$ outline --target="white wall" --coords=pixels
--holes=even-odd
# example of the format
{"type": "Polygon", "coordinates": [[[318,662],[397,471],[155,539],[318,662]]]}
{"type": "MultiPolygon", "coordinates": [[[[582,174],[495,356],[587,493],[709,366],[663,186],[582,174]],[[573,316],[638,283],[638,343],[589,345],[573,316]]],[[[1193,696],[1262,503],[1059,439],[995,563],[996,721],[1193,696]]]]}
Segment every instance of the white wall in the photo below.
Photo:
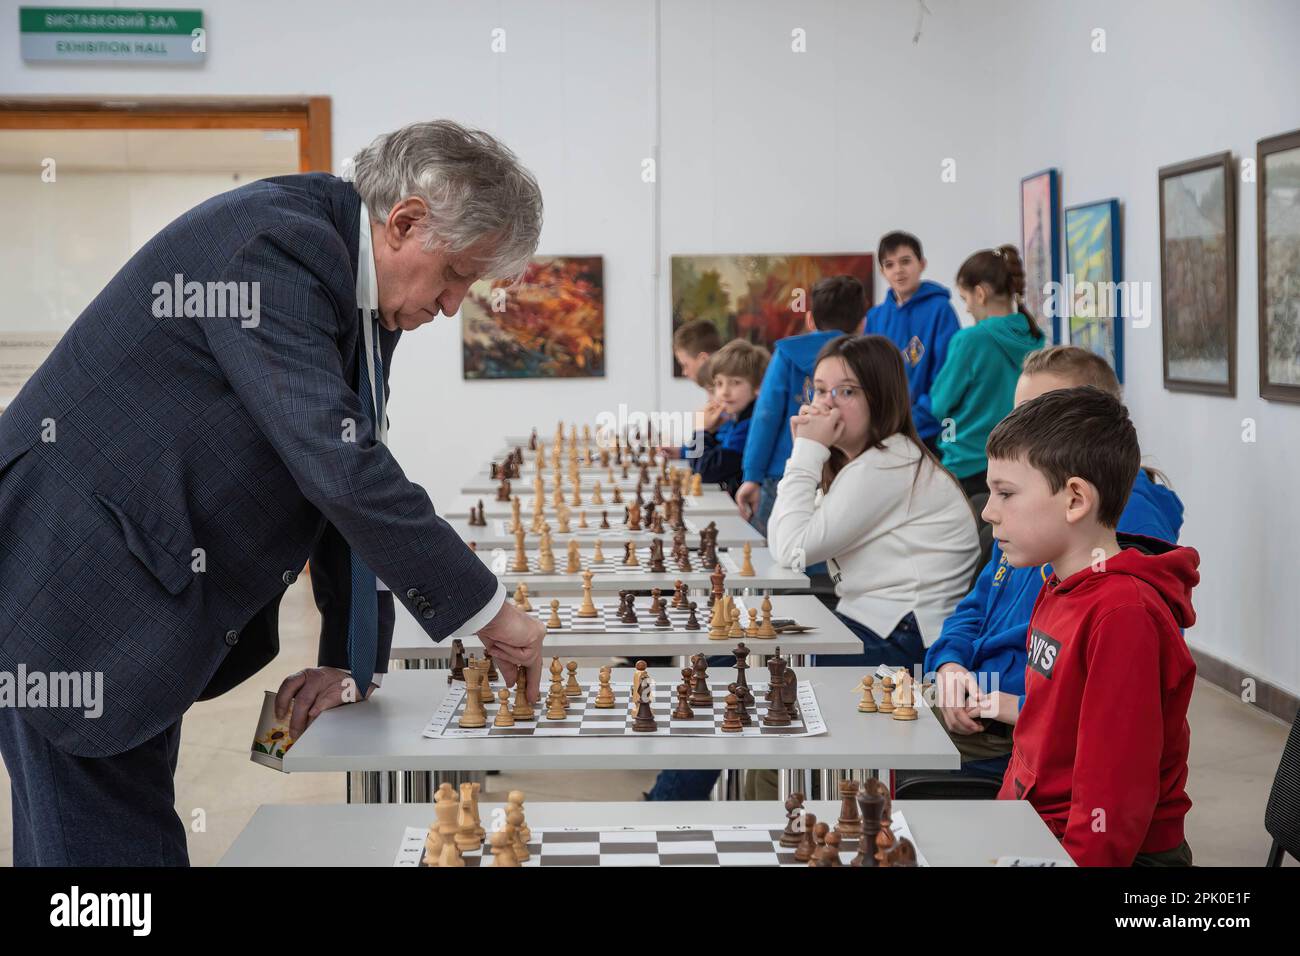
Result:
{"type": "Polygon", "coordinates": [[[1300,34],[1300,5],[1284,0],[1255,0],[1249,4],[1178,0],[1091,0],[1088,4],[998,2],[1004,25],[996,81],[989,98],[1012,105],[997,139],[998,155],[987,188],[1001,198],[988,241],[998,235],[1015,235],[1018,212],[1014,199],[1019,176],[1050,165],[1061,168],[1064,205],[1117,196],[1123,202],[1125,278],[1149,282],[1157,299],[1151,327],[1126,330],[1126,394],[1149,461],[1167,472],[1187,509],[1182,541],[1199,549],[1202,579],[1193,596],[1199,621],[1188,637],[1192,644],[1294,694],[1300,692],[1300,602],[1295,577],[1300,561],[1300,510],[1294,488],[1300,469],[1300,406],[1263,401],[1258,393],[1256,186],[1238,181],[1237,398],[1167,392],[1162,384],[1157,168],[1226,149],[1253,160],[1257,139],[1300,128],[1300,62],[1293,51],[1300,34]],[[1106,29],[1106,53],[1090,52],[1091,30],[1106,29]],[[1244,418],[1257,422],[1257,443],[1242,442],[1244,418]]]}
{"type": "Polygon", "coordinates": [[[296,166],[279,171],[237,172],[171,172],[129,173],[59,167],[55,182],[42,183],[39,165],[26,172],[0,172],[0,207],[4,212],[4,228],[0,230],[0,286],[6,290],[0,313],[0,330],[64,332],[131,255],[177,216],[213,195],[265,176],[296,172],[296,166]]]}
{"type": "MultiPolygon", "coordinates": [[[[662,0],[658,193],[641,181],[641,159],[655,155],[655,5],[649,0],[469,3],[389,0],[360,12],[351,4],[209,0],[209,62],[201,69],[29,67],[20,62],[15,38],[0,61],[0,91],[15,93],[327,94],[333,98],[335,164],[377,133],[415,119],[446,115],[501,135],[537,173],[548,207],[541,252],[605,255],[608,374],[602,381],[462,382],[458,322],[447,319],[406,338],[395,361],[392,442],[409,473],[442,500],[496,447],[502,432],[589,418],[620,403],[684,410],[698,402],[698,392],[670,378],[668,256],[680,253],[870,250],[883,230],[905,227],[924,238],[932,277],[947,284],[970,250],[1018,238],[1018,179],[1047,165],[1062,168],[1066,203],[1118,195],[1125,203],[1126,274],[1158,284],[1156,173],[1158,166],[1226,148],[1251,156],[1256,138],[1300,126],[1297,6],[1286,2],[1227,3],[1006,0],[978,3],[930,0],[919,45],[912,45],[918,7],[910,0],[852,3],[757,0],[662,0]],[[1089,53],[1089,30],[1108,29],[1108,53],[1089,53]],[[493,27],[506,28],[507,53],[489,50],[493,27]],[[791,53],[791,29],[807,31],[807,53],[791,53]],[[957,160],[957,183],[940,182],[940,163],[957,160]]],[[[1300,409],[1263,402],[1256,397],[1254,189],[1243,185],[1239,213],[1239,397],[1233,400],[1168,393],[1161,388],[1159,323],[1128,336],[1128,394],[1149,458],[1170,474],[1189,511],[1183,540],[1201,549],[1204,575],[1191,642],[1293,692],[1300,692],[1295,589],[1290,581],[1300,523],[1288,484],[1300,467],[1294,443],[1300,409]],[[1259,421],[1259,443],[1240,442],[1241,418],[1259,421]]],[[[17,2],[1,0],[0,22],[13,22],[17,2]]]]}

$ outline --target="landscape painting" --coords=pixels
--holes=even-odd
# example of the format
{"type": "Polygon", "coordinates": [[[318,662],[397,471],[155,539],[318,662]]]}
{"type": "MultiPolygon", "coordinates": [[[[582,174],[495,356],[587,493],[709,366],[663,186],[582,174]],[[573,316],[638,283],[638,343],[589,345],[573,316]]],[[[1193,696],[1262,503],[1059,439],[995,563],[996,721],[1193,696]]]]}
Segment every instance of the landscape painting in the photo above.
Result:
{"type": "Polygon", "coordinates": [[[1260,395],[1267,399],[1300,402],[1300,130],[1258,142],[1258,175],[1257,198],[1259,267],[1260,395]]]}
{"type": "Polygon", "coordinates": [[[474,284],[461,305],[464,379],[604,377],[605,371],[605,322],[603,296],[603,258],[599,256],[539,256],[532,259],[521,281],[514,286],[483,281],[474,284]]]}
{"type": "Polygon", "coordinates": [[[1119,203],[1116,198],[1067,208],[1065,212],[1066,256],[1066,288],[1071,291],[1067,332],[1065,343],[1084,348],[1105,358],[1123,383],[1123,346],[1124,300],[1120,289],[1123,278],[1119,203]]]}
{"type": "MultiPolygon", "coordinates": [[[[739,337],[771,349],[778,340],[805,331],[806,312],[811,308],[811,288],[820,278],[845,274],[858,278],[865,286],[867,307],[873,304],[874,256],[870,253],[675,256],[671,260],[672,327],[674,331],[684,323],[703,318],[716,324],[724,343],[739,337]]],[[[674,361],[674,375],[682,374],[674,361]]]]}
{"type": "Polygon", "coordinates": [[[1060,241],[1060,198],[1059,175],[1057,169],[1048,169],[1021,179],[1021,247],[1026,275],[1026,304],[1046,336],[1054,343],[1062,342],[1059,326],[1060,316],[1048,314],[1048,301],[1058,301],[1059,297],[1048,295],[1048,284],[1061,280],[1060,241]]]}
{"type": "Polygon", "coordinates": [[[1159,170],[1161,277],[1164,377],[1166,389],[1235,396],[1236,298],[1236,238],[1234,177],[1230,153],[1224,152],[1159,170]]]}

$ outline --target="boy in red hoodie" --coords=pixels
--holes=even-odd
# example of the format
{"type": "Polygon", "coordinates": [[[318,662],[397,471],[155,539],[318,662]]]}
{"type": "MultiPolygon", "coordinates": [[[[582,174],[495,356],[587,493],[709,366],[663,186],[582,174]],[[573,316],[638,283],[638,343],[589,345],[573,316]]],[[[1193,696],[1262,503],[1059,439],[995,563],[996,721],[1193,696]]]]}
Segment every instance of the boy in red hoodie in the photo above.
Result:
{"type": "Polygon", "coordinates": [[[1191,803],[1184,790],[1190,734],[1186,716],[1196,670],[1180,630],[1195,623],[1189,595],[1199,579],[1196,551],[1114,530],[1140,466],[1140,447],[1126,408],[1114,397],[1089,385],[1049,392],[1015,409],[988,437],[990,499],[983,513],[1009,562],[1015,566],[1051,564],[1054,572],[1038,595],[1027,634],[1026,701],[1015,722],[1013,754],[998,798],[1028,800],[1078,865],[1191,865],[1191,852],[1184,839],[1183,822],[1191,803]]]}

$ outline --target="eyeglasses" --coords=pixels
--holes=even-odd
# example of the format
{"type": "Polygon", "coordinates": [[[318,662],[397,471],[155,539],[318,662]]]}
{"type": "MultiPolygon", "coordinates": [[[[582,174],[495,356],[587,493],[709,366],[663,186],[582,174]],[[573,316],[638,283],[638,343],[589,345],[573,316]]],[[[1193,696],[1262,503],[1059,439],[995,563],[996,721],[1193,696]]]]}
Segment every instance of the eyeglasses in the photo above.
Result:
{"type": "Polygon", "coordinates": [[[807,404],[813,404],[819,400],[829,399],[833,404],[846,404],[862,393],[862,388],[854,384],[842,384],[829,390],[815,386],[810,379],[805,379],[802,396],[807,404]]]}

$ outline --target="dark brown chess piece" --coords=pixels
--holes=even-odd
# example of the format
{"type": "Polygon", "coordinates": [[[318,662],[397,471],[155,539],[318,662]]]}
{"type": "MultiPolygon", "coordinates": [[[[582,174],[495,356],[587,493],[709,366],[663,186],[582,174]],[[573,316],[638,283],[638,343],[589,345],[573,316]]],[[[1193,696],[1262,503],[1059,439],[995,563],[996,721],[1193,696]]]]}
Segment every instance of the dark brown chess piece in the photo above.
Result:
{"type": "Polygon", "coordinates": [[[737,719],[742,726],[748,726],[752,725],[753,721],[746,706],[747,702],[744,692],[735,682],[728,685],[728,692],[730,696],[734,696],[737,702],[736,707],[737,719]]]}
{"type": "Polygon", "coordinates": [[[667,603],[661,599],[659,603],[659,611],[654,623],[656,627],[663,628],[670,628],[672,623],[667,613],[667,603]]]}
{"type": "Polygon", "coordinates": [[[792,792],[785,801],[786,825],[779,842],[781,847],[790,848],[798,847],[802,839],[800,824],[805,798],[802,792],[792,792]]]}
{"type": "Polygon", "coordinates": [[[671,606],[675,609],[679,609],[683,607],[685,603],[685,589],[682,579],[677,579],[674,583],[674,592],[671,606]]]}
{"type": "Polygon", "coordinates": [[[638,623],[638,619],[636,615],[634,604],[635,600],[635,596],[629,592],[627,596],[627,601],[626,610],[622,622],[628,624],[634,624],[638,623]]]}
{"type": "Polygon", "coordinates": [[[747,660],[751,650],[741,641],[732,651],[736,659],[735,666],[737,672],[736,683],[738,687],[742,689],[745,703],[751,704],[755,701],[747,682],[746,671],[749,666],[747,660]]]}
{"type": "Polygon", "coordinates": [[[694,713],[689,704],[690,686],[694,671],[689,667],[684,667],[681,671],[683,678],[683,683],[677,686],[677,706],[670,716],[675,720],[686,720],[693,719],[694,713]]]}
{"type": "Polygon", "coordinates": [[[915,867],[919,865],[916,848],[910,840],[904,837],[899,839],[897,843],[886,853],[881,866],[894,867],[915,867]]]}
{"type": "Polygon", "coordinates": [[[599,526],[601,530],[607,530],[611,527],[609,523],[607,511],[602,511],[602,519],[599,526]]]}
{"type": "Polygon", "coordinates": [[[843,866],[840,856],[840,848],[841,838],[838,833],[830,832],[825,836],[825,844],[814,859],[814,865],[821,866],[834,867],[843,866]]]}
{"type": "Polygon", "coordinates": [[[690,602],[688,606],[689,610],[688,618],[684,629],[690,631],[697,631],[701,629],[701,626],[696,615],[697,605],[695,602],[690,602]]]}
{"type": "Polygon", "coordinates": [[[859,790],[856,800],[861,819],[862,832],[859,841],[859,851],[851,862],[851,866],[860,867],[873,867],[877,865],[874,854],[876,834],[880,831],[884,800],[864,787],[859,790]]]}
{"type": "Polygon", "coordinates": [[[785,676],[786,660],[777,654],[768,660],[768,667],[771,677],[769,690],[770,694],[767,710],[762,719],[763,724],[767,726],[788,726],[791,722],[785,696],[785,676]]]}
{"type": "Polygon", "coordinates": [[[499,674],[496,667],[494,657],[490,654],[485,654],[485,658],[488,665],[487,681],[492,682],[499,680],[499,674]]]}
{"type": "Polygon", "coordinates": [[[454,639],[452,643],[452,650],[450,670],[448,678],[448,683],[457,680],[464,681],[464,668],[466,661],[464,646],[462,639],[454,639]]]}
{"type": "Polygon", "coordinates": [[[808,811],[804,811],[803,818],[801,839],[795,850],[794,859],[800,863],[809,863],[816,849],[813,830],[817,824],[816,815],[808,811]]]}
{"type": "Polygon", "coordinates": [[[657,730],[657,724],[655,720],[650,699],[652,692],[650,679],[646,674],[638,687],[638,705],[632,728],[633,732],[653,732],[657,730]]]}
{"type": "Polygon", "coordinates": [[[502,479],[497,489],[496,500],[500,502],[507,502],[511,500],[511,485],[509,479],[502,479]]]}
{"type": "Polygon", "coordinates": [[[649,570],[655,573],[666,573],[666,568],[664,563],[663,546],[663,542],[661,538],[653,538],[650,549],[650,561],[649,570]]]}
{"type": "Polygon", "coordinates": [[[738,702],[735,692],[730,692],[725,699],[725,707],[724,716],[721,726],[721,731],[727,733],[737,733],[742,731],[743,727],[738,708],[738,702]]]}
{"type": "Polygon", "coordinates": [[[690,702],[693,706],[707,707],[713,705],[713,697],[708,683],[707,664],[707,657],[702,654],[696,654],[690,659],[694,669],[690,702]]]}
{"type": "Polygon", "coordinates": [[[685,544],[675,546],[674,551],[678,570],[685,572],[692,572],[694,569],[689,556],[689,550],[685,544]]]}
{"type": "Polygon", "coordinates": [[[708,606],[711,610],[723,594],[723,587],[725,575],[720,565],[715,565],[715,569],[710,575],[711,587],[708,606]]]}

